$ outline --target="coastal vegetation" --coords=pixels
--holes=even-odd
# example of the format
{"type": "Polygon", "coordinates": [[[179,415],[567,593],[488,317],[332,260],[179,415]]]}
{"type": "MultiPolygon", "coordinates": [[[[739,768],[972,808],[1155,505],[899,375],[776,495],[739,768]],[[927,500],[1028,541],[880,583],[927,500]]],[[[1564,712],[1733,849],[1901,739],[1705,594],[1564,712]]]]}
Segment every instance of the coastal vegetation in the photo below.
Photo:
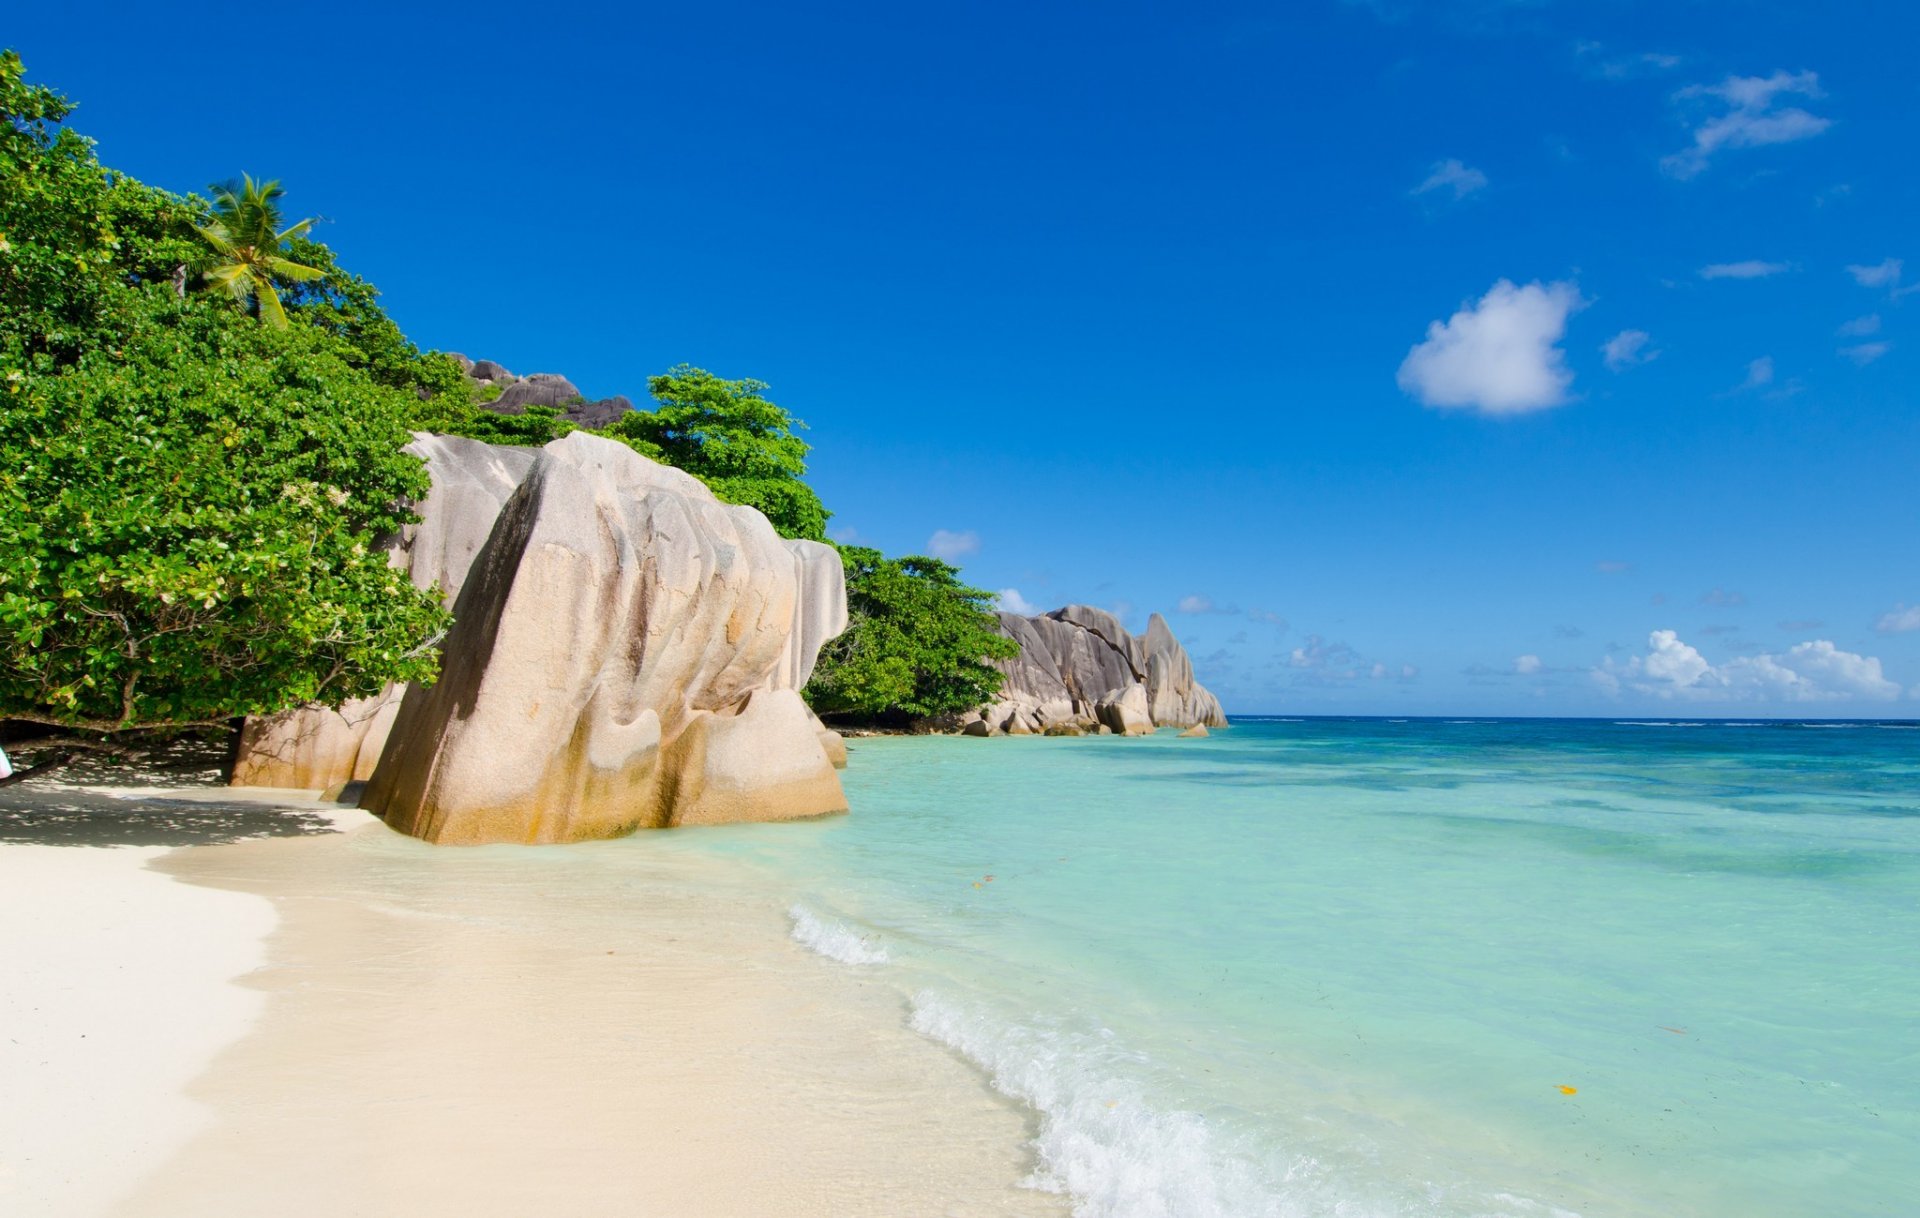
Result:
{"type": "Polygon", "coordinates": [[[818,714],[831,719],[899,725],[918,719],[957,714],[986,704],[999,691],[1003,676],[989,661],[1019,655],[1019,645],[999,632],[988,608],[990,593],[961,583],[957,567],[924,555],[891,560],[873,548],[843,545],[850,628],[825,646],[805,695],[818,714]]]}
{"type": "Polygon", "coordinates": [[[0,716],[104,732],[210,723],[314,700],[334,702],[433,674],[430,642],[446,621],[438,602],[389,567],[377,540],[410,518],[402,504],[426,490],[420,463],[400,452],[413,421],[414,395],[366,376],[351,342],[316,325],[271,325],[280,305],[262,305],[292,260],[244,248],[241,228],[222,229],[226,252],[202,235],[236,220],[198,199],[176,197],[100,167],[90,143],[60,124],[70,107],[49,89],[25,84],[17,55],[0,66],[0,362],[0,445],[9,456],[0,478],[0,716]],[[258,319],[227,286],[248,281],[258,319]]]}
{"type": "Polygon", "coordinates": [[[803,481],[809,446],[793,432],[804,425],[762,395],[769,386],[753,379],[727,380],[701,369],[683,365],[649,380],[649,392],[658,404],[653,410],[629,412],[602,433],[621,439],[644,455],[696,475],[725,501],[750,506],[762,512],[784,537],[824,540],[828,513],[815,492],[803,481]]]}
{"type": "MultiPolygon", "coordinates": [[[[53,90],[26,81],[21,59],[9,50],[0,59],[0,437],[9,460],[0,470],[0,718],[96,733],[182,728],[370,695],[392,682],[432,680],[449,618],[435,589],[416,590],[383,548],[427,487],[422,462],[400,450],[418,430],[515,445],[541,445],[575,428],[555,406],[488,409],[499,388],[469,378],[454,356],[419,350],[380,306],[377,290],[310,234],[311,221],[284,222],[280,183],[243,177],[200,198],[154,188],[100,165],[92,143],[64,124],[72,106],[53,90]]],[[[988,659],[1009,654],[980,593],[939,560],[844,547],[853,625],[823,660],[806,694],[823,714],[889,723],[965,709],[990,697],[999,680],[988,659]]],[[[654,406],[620,416],[600,433],[701,478],[723,500],[755,506],[787,537],[823,540],[829,512],[806,480],[805,426],[765,396],[767,385],[682,365],[649,380],[654,406]]]]}

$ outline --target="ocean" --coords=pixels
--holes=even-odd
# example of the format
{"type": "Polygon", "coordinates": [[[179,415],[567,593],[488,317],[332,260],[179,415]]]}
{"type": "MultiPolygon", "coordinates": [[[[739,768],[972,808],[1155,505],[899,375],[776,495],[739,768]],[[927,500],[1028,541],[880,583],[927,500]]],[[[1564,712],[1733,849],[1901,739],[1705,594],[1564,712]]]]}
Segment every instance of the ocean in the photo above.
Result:
{"type": "Polygon", "coordinates": [[[1920,1211],[1920,734],[1905,723],[1250,718],[1206,739],[896,737],[852,741],[848,818],[647,835],[648,849],[731,858],[759,871],[791,904],[795,939],[898,990],[903,1020],[973,1063],[995,1088],[1033,1111],[1033,1188],[1066,1193],[1084,1218],[1656,1216],[1663,1218],[1878,1218],[1920,1211]]]}

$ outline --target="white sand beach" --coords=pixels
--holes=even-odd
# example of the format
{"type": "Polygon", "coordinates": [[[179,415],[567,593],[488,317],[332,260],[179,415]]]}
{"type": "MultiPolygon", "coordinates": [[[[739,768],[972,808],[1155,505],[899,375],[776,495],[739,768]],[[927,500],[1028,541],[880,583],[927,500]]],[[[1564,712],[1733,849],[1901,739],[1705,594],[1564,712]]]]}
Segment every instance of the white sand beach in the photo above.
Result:
{"type": "Polygon", "coordinates": [[[748,873],[646,848],[646,839],[562,848],[437,849],[390,832],[371,818],[276,794],[284,813],[216,789],[125,799],[97,787],[34,796],[61,809],[36,818],[14,790],[0,819],[0,950],[10,964],[1,979],[0,1209],[46,1216],[325,1215],[1037,1215],[1066,1213],[1065,1200],[1026,1188],[1028,1118],[957,1058],[908,1029],[898,994],[791,942],[780,896],[756,889],[748,873]],[[195,846],[77,844],[173,835],[218,839],[222,826],[296,834],[195,846]]]}

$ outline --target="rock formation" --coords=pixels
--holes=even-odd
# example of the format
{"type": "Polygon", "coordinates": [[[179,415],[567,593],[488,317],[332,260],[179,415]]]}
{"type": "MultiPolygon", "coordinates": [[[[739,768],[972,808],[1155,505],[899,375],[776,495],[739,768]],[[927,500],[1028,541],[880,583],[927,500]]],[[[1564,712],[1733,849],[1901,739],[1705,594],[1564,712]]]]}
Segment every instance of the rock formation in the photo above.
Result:
{"type": "MultiPolygon", "coordinates": [[[[453,603],[501,508],[533,466],[536,450],[493,446],[475,440],[420,433],[405,450],[425,459],[432,489],[416,509],[422,522],[406,527],[389,548],[390,561],[408,571],[414,585],[423,589],[438,585],[447,604],[453,603]]],[[[269,717],[249,719],[244,727],[232,778],[233,784],[322,790],[371,777],[405,690],[391,685],[378,696],[348,702],[337,710],[309,706],[269,717]]]]}
{"type": "Polygon", "coordinates": [[[564,418],[582,428],[601,429],[635,408],[632,401],[624,395],[590,401],[567,377],[549,373],[535,373],[523,378],[517,377],[500,364],[490,360],[474,361],[454,352],[452,356],[471,380],[502,388],[500,395],[491,401],[482,403],[482,408],[499,414],[518,415],[533,405],[558,409],[564,418]]]}
{"type": "Polygon", "coordinates": [[[399,829],[438,843],[559,842],[614,836],[642,827],[817,816],[846,809],[829,754],[834,746],[796,692],[810,674],[820,646],[846,625],[846,601],[838,553],[819,543],[782,541],[763,516],[749,508],[724,505],[696,478],[650,461],[614,441],[575,432],[546,446],[501,512],[453,607],[457,622],[443,643],[444,669],[436,685],[408,691],[361,803],[399,829]]]}
{"type": "Polygon", "coordinates": [[[602,428],[634,409],[633,404],[625,395],[589,402],[579,389],[562,375],[539,373],[510,383],[495,400],[483,404],[483,408],[504,414],[521,414],[530,406],[535,405],[560,409],[563,417],[582,428],[602,428]]]}
{"type": "Polygon", "coordinates": [[[1159,727],[1227,726],[1218,700],[1194,679],[1190,659],[1160,615],[1153,615],[1144,636],[1133,636],[1109,612],[1083,605],[1073,605],[1034,617],[999,613],[1001,630],[1021,645],[1019,657],[995,663],[1006,676],[998,702],[962,720],[962,730],[970,735],[1064,733],[1066,728],[1127,735],[1147,734],[1159,727]]]}

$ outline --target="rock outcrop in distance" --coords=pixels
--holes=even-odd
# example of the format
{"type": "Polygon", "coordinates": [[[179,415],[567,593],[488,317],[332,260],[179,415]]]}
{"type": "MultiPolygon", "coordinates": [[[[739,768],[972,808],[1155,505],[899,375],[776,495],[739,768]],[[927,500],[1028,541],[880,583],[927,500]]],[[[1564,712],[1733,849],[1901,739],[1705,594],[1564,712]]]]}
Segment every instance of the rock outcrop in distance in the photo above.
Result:
{"type": "Polygon", "coordinates": [[[409,688],[360,804],[403,832],[444,843],[554,843],[616,836],[644,827],[814,817],[847,808],[830,755],[837,743],[799,698],[822,644],[846,627],[846,602],[838,552],[821,543],[782,540],[760,512],[722,503],[694,477],[646,459],[616,441],[575,432],[544,447],[500,513],[454,604],[455,624],[443,643],[443,674],[430,688],[409,688]]]}
{"type": "Polygon", "coordinates": [[[632,401],[623,395],[592,401],[587,400],[579,389],[564,376],[550,373],[537,373],[519,378],[492,360],[473,361],[455,352],[452,356],[472,380],[500,387],[502,391],[497,398],[481,404],[482,408],[499,414],[519,415],[532,405],[557,408],[565,419],[584,429],[603,428],[634,409],[632,401]]]}
{"type": "Polygon", "coordinates": [[[445,842],[554,842],[609,836],[647,826],[810,816],[846,810],[835,767],[845,765],[845,742],[821,726],[798,698],[823,645],[847,626],[844,579],[837,551],[819,543],[781,540],[757,511],[722,504],[696,478],[645,459],[616,441],[575,433],[538,451],[421,434],[408,449],[426,459],[433,488],[390,553],[420,587],[440,586],[458,618],[443,643],[443,677],[433,688],[400,688],[336,710],[305,708],[246,725],[235,783],[320,789],[370,778],[362,803],[414,835],[445,842]]]}
{"type": "Polygon", "coordinates": [[[1133,636],[1109,612],[1074,604],[1039,616],[998,613],[1001,630],[1021,645],[1019,657],[994,663],[1006,676],[998,702],[961,720],[966,734],[1070,734],[1105,731],[1122,735],[1145,735],[1160,727],[1225,727],[1228,722],[1216,697],[1194,679],[1190,658],[1159,614],[1152,615],[1145,635],[1133,636]]]}

